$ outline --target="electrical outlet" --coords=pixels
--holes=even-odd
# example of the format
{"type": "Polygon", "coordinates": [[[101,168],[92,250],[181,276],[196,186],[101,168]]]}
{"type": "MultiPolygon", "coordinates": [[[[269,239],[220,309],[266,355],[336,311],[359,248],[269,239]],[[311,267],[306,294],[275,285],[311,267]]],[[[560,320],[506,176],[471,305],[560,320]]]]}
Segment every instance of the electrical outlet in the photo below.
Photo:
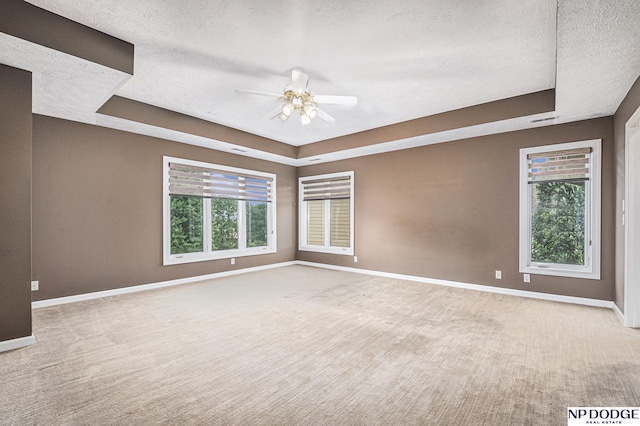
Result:
{"type": "Polygon", "coordinates": [[[495,273],[495,278],[499,280],[502,279],[502,272],[498,270],[496,270],[495,273]]]}
{"type": "Polygon", "coordinates": [[[526,283],[530,283],[530,274],[524,274],[523,279],[524,277],[524,282],[526,283]]]}
{"type": "Polygon", "coordinates": [[[356,256],[353,257],[354,263],[357,263],[358,261],[358,257],[356,256]]]}
{"type": "Polygon", "coordinates": [[[231,258],[231,265],[235,265],[235,258],[231,258]]]}
{"type": "Polygon", "coordinates": [[[31,291],[38,291],[39,289],[39,281],[31,281],[31,291]]]}

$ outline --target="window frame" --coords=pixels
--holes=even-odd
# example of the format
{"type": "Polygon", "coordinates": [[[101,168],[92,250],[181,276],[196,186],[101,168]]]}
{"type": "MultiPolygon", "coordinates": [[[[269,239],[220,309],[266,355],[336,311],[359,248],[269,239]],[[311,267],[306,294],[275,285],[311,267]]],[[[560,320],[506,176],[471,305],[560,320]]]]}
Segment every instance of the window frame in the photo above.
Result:
{"type": "Polygon", "coordinates": [[[354,255],[354,203],[354,171],[347,171],[318,175],[306,176],[298,178],[299,212],[298,222],[299,224],[298,230],[299,242],[298,247],[300,251],[305,251],[345,255],[354,255]],[[325,245],[321,246],[308,244],[307,239],[307,202],[303,201],[304,183],[306,181],[341,178],[349,176],[350,182],[350,236],[349,247],[330,246],[331,213],[330,215],[330,199],[325,199],[324,209],[325,219],[324,229],[325,241],[325,245]]]}
{"type": "Polygon", "coordinates": [[[597,139],[533,147],[520,149],[519,202],[519,273],[600,280],[601,255],[601,191],[602,169],[601,152],[602,139],[597,139]],[[528,161],[527,156],[531,154],[574,149],[591,148],[589,180],[585,192],[585,232],[591,244],[587,244],[586,251],[587,261],[585,266],[577,265],[555,264],[531,261],[531,221],[532,217],[531,204],[531,193],[533,185],[528,183],[528,161]]]}
{"type": "Polygon", "coordinates": [[[168,156],[163,156],[163,266],[171,265],[248,256],[273,253],[277,253],[277,214],[276,175],[271,173],[233,167],[168,156]],[[204,251],[200,252],[177,254],[171,254],[171,207],[168,181],[169,177],[169,163],[177,163],[189,166],[209,168],[221,171],[226,171],[238,175],[246,175],[257,176],[272,179],[271,202],[267,202],[267,246],[255,247],[246,247],[247,226],[246,221],[246,203],[251,201],[238,200],[238,244],[239,248],[213,251],[212,248],[211,225],[212,215],[211,202],[212,198],[203,198],[203,217],[204,251]]]}

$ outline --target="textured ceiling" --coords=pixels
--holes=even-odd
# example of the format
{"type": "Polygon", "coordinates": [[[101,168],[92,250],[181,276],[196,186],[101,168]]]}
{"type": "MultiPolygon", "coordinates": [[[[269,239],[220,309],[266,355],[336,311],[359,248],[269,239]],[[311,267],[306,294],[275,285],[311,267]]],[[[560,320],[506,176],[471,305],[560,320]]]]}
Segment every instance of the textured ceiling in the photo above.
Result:
{"type": "MultiPolygon", "coordinates": [[[[210,0],[30,0],[32,4],[135,44],[135,75],[123,85],[127,75],[82,62],[82,68],[74,70],[64,57],[50,58],[46,48],[34,47],[27,49],[8,36],[0,37],[0,60],[11,65],[35,62],[43,84],[34,83],[34,111],[51,115],[109,126],[206,146],[202,139],[125,120],[96,116],[97,106],[114,94],[298,146],[421,117],[556,87],[557,103],[555,123],[613,114],[640,71],[640,11],[635,0],[602,1],[598,0],[487,0],[472,2],[452,2],[448,0],[410,0],[401,2],[328,0],[320,2],[301,0],[277,2],[210,0]],[[268,98],[236,95],[234,88],[279,92],[290,82],[291,68],[300,67],[309,74],[311,93],[354,95],[360,100],[356,107],[326,105],[324,109],[336,118],[335,123],[316,120],[304,127],[296,119],[284,123],[262,119],[279,102],[268,98]],[[52,101],[68,86],[69,103],[52,101]]],[[[386,150],[533,126],[528,118],[451,131],[379,147],[386,150]]],[[[371,146],[361,153],[375,152],[371,146]]],[[[216,149],[221,141],[211,141],[216,149]]]]}

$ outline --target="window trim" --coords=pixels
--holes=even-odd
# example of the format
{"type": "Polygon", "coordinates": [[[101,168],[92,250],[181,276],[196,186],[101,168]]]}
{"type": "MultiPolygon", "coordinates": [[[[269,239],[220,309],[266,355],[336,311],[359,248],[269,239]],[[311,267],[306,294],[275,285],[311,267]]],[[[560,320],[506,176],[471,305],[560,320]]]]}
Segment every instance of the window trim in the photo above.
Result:
{"type": "MultiPolygon", "coordinates": [[[[333,173],[301,177],[298,180],[299,217],[298,219],[299,225],[298,230],[299,242],[298,247],[300,251],[305,251],[345,255],[354,255],[354,204],[354,172],[351,171],[333,173]],[[307,204],[303,200],[304,181],[341,178],[339,177],[349,177],[350,181],[350,240],[349,247],[333,247],[329,245],[321,246],[307,244],[306,238],[307,236],[307,204]]],[[[327,232],[329,232],[331,224],[330,215],[330,208],[325,199],[325,218],[329,219],[325,221],[325,241],[327,241],[327,232]]]]}
{"type": "Polygon", "coordinates": [[[232,258],[273,253],[277,253],[277,215],[276,174],[191,160],[163,155],[163,175],[162,179],[163,197],[163,266],[171,265],[232,258]],[[171,209],[168,180],[169,172],[169,166],[171,162],[192,166],[209,168],[239,174],[258,176],[272,179],[272,201],[268,203],[267,214],[267,246],[247,248],[242,246],[246,244],[246,201],[239,201],[238,212],[239,244],[240,248],[214,251],[210,250],[211,244],[211,215],[211,198],[204,198],[205,205],[203,215],[203,230],[205,238],[205,245],[208,249],[202,252],[178,254],[171,254],[171,209]]]}
{"type": "Polygon", "coordinates": [[[601,139],[594,139],[582,141],[533,147],[520,149],[519,200],[519,273],[590,279],[600,280],[601,254],[601,190],[602,182],[601,139]],[[530,154],[573,149],[590,147],[592,150],[589,189],[590,202],[586,212],[585,230],[590,238],[591,243],[587,251],[588,264],[585,266],[549,264],[531,262],[531,215],[530,196],[531,186],[528,182],[528,162],[526,157],[530,154]]]}

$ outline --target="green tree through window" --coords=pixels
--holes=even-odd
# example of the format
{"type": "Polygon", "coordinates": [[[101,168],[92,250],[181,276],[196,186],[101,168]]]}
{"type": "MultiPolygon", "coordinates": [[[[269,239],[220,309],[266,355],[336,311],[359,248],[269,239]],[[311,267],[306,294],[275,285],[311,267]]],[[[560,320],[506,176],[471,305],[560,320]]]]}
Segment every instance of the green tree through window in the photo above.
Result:
{"type": "Polygon", "coordinates": [[[212,205],[211,208],[212,212],[211,216],[212,250],[225,250],[238,248],[238,200],[217,198],[211,200],[212,205]]]}
{"type": "Polygon", "coordinates": [[[171,254],[175,254],[201,252],[203,249],[203,198],[180,196],[170,196],[171,208],[171,254]]]}
{"type": "Polygon", "coordinates": [[[258,247],[267,246],[268,237],[267,222],[267,202],[247,202],[246,207],[247,235],[247,247],[258,247]]]}
{"type": "Polygon", "coordinates": [[[532,206],[533,210],[531,226],[532,235],[531,260],[535,262],[576,265],[585,265],[585,181],[571,182],[555,181],[534,184],[532,190],[532,206]]]}

